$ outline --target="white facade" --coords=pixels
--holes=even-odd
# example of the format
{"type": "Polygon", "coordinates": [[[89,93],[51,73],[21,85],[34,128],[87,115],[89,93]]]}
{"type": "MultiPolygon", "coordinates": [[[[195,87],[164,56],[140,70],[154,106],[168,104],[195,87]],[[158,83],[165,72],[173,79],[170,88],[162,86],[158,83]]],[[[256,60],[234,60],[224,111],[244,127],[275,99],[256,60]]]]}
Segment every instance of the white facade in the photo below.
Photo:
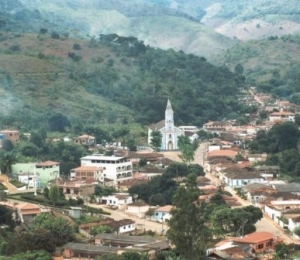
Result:
{"type": "Polygon", "coordinates": [[[243,179],[239,179],[229,178],[225,175],[223,179],[226,185],[230,187],[231,188],[238,188],[247,185],[249,183],[260,183],[264,182],[264,179],[262,178],[252,178],[246,179],[248,178],[243,179]]]}
{"type": "Polygon", "coordinates": [[[151,144],[151,133],[154,131],[158,131],[160,132],[162,136],[162,140],[160,150],[164,151],[167,150],[178,150],[178,137],[184,135],[184,131],[174,125],[174,115],[170,100],[168,98],[167,105],[165,112],[165,120],[158,123],[152,127],[148,128],[148,144],[151,144]]]}
{"type": "Polygon", "coordinates": [[[81,166],[95,166],[103,169],[103,177],[106,178],[113,180],[115,185],[126,180],[132,179],[132,163],[129,159],[122,157],[107,156],[97,155],[90,155],[81,158],[81,166]]]}
{"type": "Polygon", "coordinates": [[[183,131],[186,132],[184,131],[194,132],[192,133],[196,133],[200,130],[195,126],[179,126],[178,128],[183,131]]]}
{"type": "Polygon", "coordinates": [[[23,183],[27,185],[28,188],[40,187],[40,181],[38,176],[32,175],[27,175],[23,174],[25,175],[18,175],[18,180],[23,183]]]}
{"type": "Polygon", "coordinates": [[[129,233],[135,231],[135,225],[136,227],[135,223],[130,223],[132,224],[127,224],[119,227],[118,232],[118,234],[129,233]]]}
{"type": "Polygon", "coordinates": [[[143,204],[131,203],[133,204],[129,204],[128,203],[126,212],[130,214],[136,215],[137,217],[141,218],[145,217],[146,212],[150,209],[149,205],[143,204]]]}
{"type": "Polygon", "coordinates": [[[281,211],[269,206],[265,205],[264,210],[265,214],[267,214],[272,220],[278,224],[279,224],[279,219],[282,215],[281,211]]]}
{"type": "Polygon", "coordinates": [[[106,201],[106,205],[113,206],[115,206],[119,208],[119,209],[123,209],[127,204],[131,204],[133,202],[132,197],[133,196],[122,194],[114,194],[116,195],[103,196],[101,197],[101,201],[106,201]]]}
{"type": "MultiPolygon", "coordinates": [[[[295,228],[296,228],[300,227],[300,222],[295,221],[291,218],[289,219],[288,220],[288,229],[293,232],[295,228]]],[[[298,239],[299,239],[299,235],[298,237],[297,235],[293,233],[293,236],[298,239]]]]}

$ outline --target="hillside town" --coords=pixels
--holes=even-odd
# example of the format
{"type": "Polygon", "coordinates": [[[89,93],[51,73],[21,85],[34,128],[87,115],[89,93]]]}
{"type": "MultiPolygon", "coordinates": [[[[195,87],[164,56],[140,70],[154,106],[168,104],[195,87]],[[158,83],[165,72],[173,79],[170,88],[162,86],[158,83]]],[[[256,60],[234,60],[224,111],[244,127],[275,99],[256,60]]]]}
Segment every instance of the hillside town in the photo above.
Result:
{"type": "MultiPolygon", "coordinates": [[[[93,259],[98,256],[109,254],[118,255],[128,251],[146,254],[153,260],[156,253],[171,250],[172,245],[166,238],[166,233],[169,228],[168,223],[172,216],[172,205],[150,205],[134,194],[129,193],[130,188],[136,185],[149,183],[156,176],[160,176],[173,162],[182,162],[178,142],[179,136],[187,136],[191,142],[198,141],[199,145],[191,163],[203,166],[205,176],[197,176],[197,185],[201,193],[199,200],[208,203],[219,190],[231,195],[222,194],[222,198],[231,209],[252,205],[260,209],[264,217],[256,223],[256,231],[244,235],[244,225],[248,220],[244,220],[236,236],[225,237],[206,250],[207,259],[272,259],[276,245],[282,243],[300,245],[300,232],[294,232],[300,225],[300,183],[283,181],[280,177],[279,165],[263,165],[269,154],[252,153],[246,145],[256,137],[257,132],[261,130],[269,131],[274,125],[286,122],[295,122],[300,114],[300,107],[284,100],[274,100],[268,95],[257,93],[254,87],[241,96],[241,100],[249,105],[258,107],[257,112],[245,115],[246,124],[233,120],[213,121],[205,123],[201,129],[195,126],[175,126],[173,114],[177,114],[168,98],[164,120],[148,127],[147,144],[137,151],[130,151],[117,141],[105,144],[104,150],[109,151],[111,155],[94,153],[99,149],[96,138],[85,133],[73,139],[67,136],[62,140],[52,139],[51,141],[72,142],[88,149],[89,154],[80,159],[80,164],[68,173],[62,176],[59,162],[48,160],[40,162],[15,163],[11,164],[11,176],[1,174],[0,179],[4,192],[0,204],[12,210],[15,218],[21,226],[31,222],[39,214],[52,214],[57,217],[63,217],[75,225],[76,221],[88,215],[91,220],[78,225],[79,232],[85,242],[71,242],[64,244],[56,254],[57,259],[93,259]],[[68,200],[81,202],[67,208],[60,207],[59,203],[50,206],[30,199],[26,194],[37,196],[53,185],[57,186],[61,194],[68,200]],[[159,151],[155,151],[151,145],[152,131],[160,131],[162,140],[159,151]],[[97,185],[115,191],[108,195],[96,194],[97,185]],[[109,227],[112,233],[92,232],[101,226],[109,227]]],[[[30,140],[30,133],[22,133],[16,129],[0,130],[0,141],[9,140],[14,144],[18,142],[21,134],[30,140]]]]}

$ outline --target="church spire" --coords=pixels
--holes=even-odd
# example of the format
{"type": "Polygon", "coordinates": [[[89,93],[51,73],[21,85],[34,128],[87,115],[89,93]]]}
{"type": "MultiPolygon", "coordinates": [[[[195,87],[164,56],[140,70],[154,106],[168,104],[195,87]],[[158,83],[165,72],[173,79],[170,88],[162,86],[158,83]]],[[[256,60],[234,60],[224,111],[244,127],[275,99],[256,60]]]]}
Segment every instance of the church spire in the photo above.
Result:
{"type": "Polygon", "coordinates": [[[170,100],[168,97],[167,105],[165,113],[165,123],[166,129],[171,130],[173,130],[174,126],[173,110],[171,104],[170,100]]]}
{"type": "Polygon", "coordinates": [[[169,98],[168,97],[167,105],[166,109],[168,110],[172,110],[172,108],[171,103],[169,98]]]}

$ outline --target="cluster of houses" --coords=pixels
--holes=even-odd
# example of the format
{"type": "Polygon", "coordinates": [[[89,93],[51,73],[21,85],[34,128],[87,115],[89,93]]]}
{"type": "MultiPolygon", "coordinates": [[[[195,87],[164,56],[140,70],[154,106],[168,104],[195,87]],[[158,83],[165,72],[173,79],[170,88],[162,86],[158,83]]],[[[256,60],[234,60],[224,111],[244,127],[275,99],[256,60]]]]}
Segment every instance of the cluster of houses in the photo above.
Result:
{"type": "Polygon", "coordinates": [[[220,122],[212,121],[208,122],[203,125],[203,130],[209,133],[215,134],[222,138],[223,141],[235,142],[237,144],[243,144],[246,140],[250,140],[254,138],[259,130],[267,130],[271,129],[273,125],[284,122],[295,122],[296,115],[300,115],[300,106],[294,104],[288,101],[284,100],[273,100],[270,95],[255,93],[255,88],[251,88],[251,90],[241,98],[241,101],[250,106],[255,106],[259,108],[256,112],[244,115],[249,118],[249,124],[241,126],[236,120],[218,121],[220,122]],[[261,116],[263,113],[263,117],[261,116]]]}
{"type": "MultiPolygon", "coordinates": [[[[206,158],[204,166],[205,172],[212,175],[216,181],[214,183],[216,187],[226,187],[227,190],[231,191],[238,190],[243,197],[251,203],[261,208],[264,214],[283,228],[292,231],[297,227],[300,226],[300,183],[287,183],[276,178],[280,169],[276,166],[252,166],[252,163],[250,159],[252,155],[244,155],[243,160],[238,162],[236,158],[240,151],[230,150],[213,150],[212,152],[208,152],[206,158]],[[217,152],[222,151],[221,154],[217,152]]],[[[263,153],[262,155],[256,155],[255,160],[263,161],[266,157],[263,153]]],[[[294,234],[297,239],[298,237],[294,234]]]]}
{"type": "MultiPolygon", "coordinates": [[[[80,136],[79,136],[72,139],[67,136],[64,138],[63,139],[64,142],[73,142],[87,147],[87,148],[96,146],[96,139],[95,137],[90,135],[85,134],[80,136]]],[[[5,140],[9,140],[13,143],[11,144],[16,144],[20,139],[20,132],[17,130],[6,129],[0,131],[0,144],[2,147],[2,141],[5,140]]],[[[30,133],[22,133],[25,138],[30,139],[31,135],[30,133]]],[[[62,139],[54,139],[51,141],[59,141],[62,139]]]]}
{"type": "MultiPolygon", "coordinates": [[[[170,247],[168,241],[127,235],[146,228],[136,223],[135,218],[150,220],[164,224],[171,218],[171,205],[152,207],[141,201],[137,201],[126,192],[130,186],[142,183],[147,183],[153,176],[162,174],[163,168],[168,166],[172,161],[164,157],[162,153],[150,152],[130,152],[126,150],[116,150],[113,156],[105,156],[101,154],[94,154],[82,157],[80,166],[71,170],[69,179],[61,178],[59,162],[49,161],[34,163],[12,164],[12,173],[27,187],[44,187],[51,183],[56,183],[65,195],[72,198],[80,197],[86,200],[94,193],[95,184],[115,187],[119,192],[109,196],[95,197],[97,203],[125,212],[130,218],[117,221],[112,219],[106,218],[94,223],[82,224],[79,229],[84,234],[88,236],[92,227],[106,224],[114,230],[114,234],[100,234],[92,238],[89,244],[70,243],[64,246],[63,256],[67,258],[81,257],[89,259],[97,255],[110,253],[117,254],[127,251],[146,252],[151,256],[158,250],[168,250],[170,247]],[[135,172],[133,167],[138,165],[141,159],[145,160],[149,165],[148,170],[135,172]]],[[[287,183],[276,180],[279,170],[278,166],[252,166],[256,162],[262,162],[267,159],[267,154],[251,154],[242,148],[246,140],[250,140],[254,138],[258,130],[268,130],[275,124],[287,121],[294,122],[296,115],[300,109],[287,101],[277,101],[264,105],[269,96],[258,95],[251,88],[251,94],[244,97],[244,102],[259,107],[259,112],[266,111],[267,119],[258,123],[258,114],[249,116],[252,122],[246,126],[237,125],[235,121],[209,122],[203,125],[203,130],[218,136],[209,140],[203,155],[204,171],[214,177],[215,183],[205,177],[199,177],[197,181],[198,187],[203,193],[199,199],[208,202],[219,188],[225,188],[230,191],[239,190],[240,194],[251,203],[261,208],[265,215],[282,227],[291,231],[300,226],[300,184],[294,183],[287,183]]],[[[207,251],[207,255],[213,259],[259,259],[254,254],[271,249],[282,240],[268,232],[255,232],[242,237],[227,238],[207,251]]],[[[148,130],[148,143],[151,144],[151,133],[158,130],[162,136],[161,150],[178,150],[178,136],[187,135],[193,140],[197,137],[197,128],[188,126],[176,127],[174,123],[173,112],[170,100],[168,100],[164,120],[150,126],[148,130]]],[[[37,214],[48,209],[27,203],[6,206],[13,208],[21,222],[28,221],[37,214]]],[[[96,141],[94,137],[87,135],[82,135],[72,141],[90,148],[96,145],[96,141]]],[[[19,131],[4,130],[0,132],[0,140],[8,139],[15,143],[19,141],[19,131]]],[[[240,207],[240,203],[232,197],[223,195],[224,202],[231,207],[240,207]]],[[[82,212],[81,208],[73,207],[66,214],[76,218],[80,217],[82,212]]],[[[71,141],[67,137],[65,141],[71,141]]]]}
{"type": "Polygon", "coordinates": [[[97,184],[105,186],[112,186],[119,190],[126,190],[133,185],[148,182],[152,177],[162,174],[163,168],[168,166],[173,160],[165,158],[163,154],[152,152],[140,153],[130,152],[126,150],[118,150],[113,157],[97,154],[88,155],[81,158],[81,166],[71,169],[69,174],[69,178],[63,178],[60,175],[60,163],[53,161],[46,161],[38,163],[16,163],[12,165],[12,175],[21,182],[26,185],[19,190],[36,187],[40,188],[45,187],[50,183],[57,182],[58,186],[62,189],[65,194],[74,196],[80,193],[86,194],[85,190],[90,190],[88,188],[97,184]],[[144,159],[149,164],[142,170],[134,170],[134,166],[138,166],[140,159],[144,159]]]}

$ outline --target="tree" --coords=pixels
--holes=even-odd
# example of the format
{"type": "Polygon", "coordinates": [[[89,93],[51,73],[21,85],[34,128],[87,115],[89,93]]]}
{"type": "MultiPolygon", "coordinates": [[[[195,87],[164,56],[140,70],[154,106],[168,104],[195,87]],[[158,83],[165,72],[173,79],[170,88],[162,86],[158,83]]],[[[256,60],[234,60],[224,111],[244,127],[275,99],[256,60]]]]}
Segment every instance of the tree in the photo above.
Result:
{"type": "Polygon", "coordinates": [[[130,152],[131,151],[135,151],[133,152],[137,151],[137,148],[136,143],[134,139],[129,139],[127,142],[127,146],[130,152]]]}
{"type": "Polygon", "coordinates": [[[1,170],[5,172],[7,175],[11,177],[11,168],[12,164],[16,163],[17,161],[17,157],[13,150],[8,152],[3,152],[0,155],[0,162],[1,170]]]}
{"type": "Polygon", "coordinates": [[[181,156],[180,156],[183,161],[189,163],[194,160],[194,158],[195,150],[199,147],[199,143],[198,140],[194,140],[191,144],[190,138],[187,136],[183,135],[178,137],[178,146],[181,151],[181,156]]]}
{"type": "Polygon", "coordinates": [[[48,252],[43,250],[39,250],[37,251],[27,252],[25,253],[15,254],[11,256],[0,256],[0,260],[37,260],[51,260],[52,258],[51,254],[48,252]]]}
{"type": "Polygon", "coordinates": [[[139,167],[145,167],[147,164],[147,159],[145,158],[141,158],[139,161],[139,167]]]}
{"type": "Polygon", "coordinates": [[[164,175],[169,177],[170,178],[174,178],[176,179],[180,177],[186,177],[188,175],[189,171],[187,164],[179,162],[172,162],[164,171],[164,175]]]}
{"type": "Polygon", "coordinates": [[[43,196],[44,194],[45,198],[49,199],[49,190],[46,186],[43,191],[43,196]]]}
{"type": "Polygon", "coordinates": [[[205,204],[199,201],[199,190],[196,181],[196,175],[192,174],[187,177],[186,187],[180,186],[177,190],[174,197],[171,213],[172,217],[169,222],[169,229],[167,232],[167,236],[171,243],[175,245],[177,251],[187,259],[193,260],[200,259],[206,255],[206,244],[210,238],[210,233],[206,224],[206,220],[204,216],[205,204]]]}
{"type": "Polygon", "coordinates": [[[188,170],[189,174],[195,174],[197,176],[204,176],[205,174],[205,173],[202,166],[198,164],[189,164],[188,166],[188,170]]]}
{"type": "Polygon", "coordinates": [[[188,144],[184,146],[181,151],[181,157],[183,161],[189,164],[190,162],[194,160],[194,156],[195,152],[193,147],[192,144],[188,144]]]}
{"type": "Polygon", "coordinates": [[[230,233],[234,235],[242,235],[250,233],[255,231],[256,229],[254,225],[258,220],[262,218],[262,213],[260,209],[251,205],[246,207],[241,208],[231,209],[224,205],[225,206],[215,208],[211,214],[211,222],[215,232],[219,235],[222,235],[230,233]]]}
{"type": "Polygon", "coordinates": [[[47,28],[40,28],[40,34],[45,34],[49,31],[48,30],[47,28]]]}
{"type": "Polygon", "coordinates": [[[152,195],[149,199],[149,204],[155,206],[157,205],[162,206],[166,205],[166,201],[164,197],[161,193],[156,194],[152,195]]]}
{"type": "Polygon", "coordinates": [[[52,32],[51,34],[51,38],[54,39],[59,39],[60,37],[60,35],[56,32],[52,32]]]}
{"type": "Polygon", "coordinates": [[[156,151],[159,151],[161,146],[162,141],[162,137],[161,133],[157,130],[155,130],[151,132],[151,140],[150,144],[152,148],[156,151]]]}
{"type": "Polygon", "coordinates": [[[284,243],[280,243],[275,245],[275,259],[281,260],[286,258],[286,257],[289,253],[290,250],[289,249],[288,245],[284,243]]]}
{"type": "Polygon", "coordinates": [[[9,152],[13,150],[14,148],[14,146],[11,140],[7,139],[3,139],[5,140],[2,140],[2,149],[7,152],[9,152]]]}
{"type": "Polygon", "coordinates": [[[0,225],[7,225],[11,227],[12,229],[15,225],[14,220],[13,221],[12,215],[13,211],[4,206],[0,205],[0,225]]]}
{"type": "Polygon", "coordinates": [[[58,113],[50,117],[48,121],[49,129],[51,131],[65,132],[67,127],[70,127],[71,125],[67,117],[60,113],[58,113]]]}
{"type": "Polygon", "coordinates": [[[74,43],[73,45],[73,49],[76,50],[81,50],[81,45],[77,43],[74,43]]]}
{"type": "Polygon", "coordinates": [[[140,253],[132,251],[126,251],[120,255],[109,254],[100,256],[94,259],[97,260],[149,260],[149,258],[148,253],[140,253]]]}
{"type": "Polygon", "coordinates": [[[294,227],[293,233],[299,237],[300,237],[300,227],[299,226],[295,228],[294,227]]]}
{"type": "Polygon", "coordinates": [[[273,151],[270,152],[279,152],[283,151],[287,149],[297,149],[297,142],[300,135],[300,132],[297,125],[295,123],[289,122],[285,122],[281,124],[277,124],[271,128],[268,134],[270,141],[275,143],[276,145],[273,151]]]}
{"type": "Polygon", "coordinates": [[[234,69],[234,72],[240,75],[242,75],[244,71],[244,70],[243,66],[239,63],[237,64],[236,65],[234,69]]]}
{"type": "Polygon", "coordinates": [[[58,185],[54,184],[52,184],[49,191],[49,198],[55,207],[55,203],[59,200],[60,194],[59,188],[58,185]]]}
{"type": "Polygon", "coordinates": [[[103,225],[99,226],[95,226],[91,228],[90,233],[93,236],[95,236],[100,233],[113,233],[113,230],[108,226],[103,225]]]}
{"type": "Polygon", "coordinates": [[[46,230],[50,231],[52,236],[55,240],[54,239],[55,246],[61,246],[68,242],[73,241],[75,238],[75,228],[73,224],[67,220],[61,217],[56,217],[48,213],[42,213],[37,216],[34,219],[32,225],[28,228],[32,231],[39,230],[37,229],[43,228],[46,230]]]}

